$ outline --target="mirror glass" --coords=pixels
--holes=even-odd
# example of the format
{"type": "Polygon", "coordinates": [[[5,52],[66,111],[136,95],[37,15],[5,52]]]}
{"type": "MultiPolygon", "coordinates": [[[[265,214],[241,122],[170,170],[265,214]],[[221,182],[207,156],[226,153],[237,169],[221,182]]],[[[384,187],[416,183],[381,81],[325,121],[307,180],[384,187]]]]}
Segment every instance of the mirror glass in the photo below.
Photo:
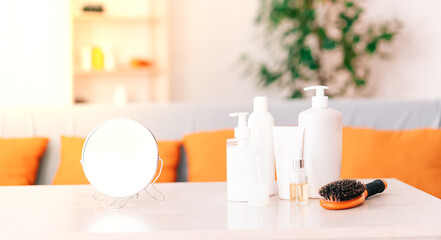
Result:
{"type": "Polygon", "coordinates": [[[158,163],[158,148],[156,140],[152,133],[148,129],[138,122],[124,118],[118,118],[105,121],[96,127],[88,136],[83,147],[82,159],[83,169],[86,176],[89,181],[99,192],[112,197],[127,197],[136,194],[145,188],[152,180],[156,172],[158,163]]]}

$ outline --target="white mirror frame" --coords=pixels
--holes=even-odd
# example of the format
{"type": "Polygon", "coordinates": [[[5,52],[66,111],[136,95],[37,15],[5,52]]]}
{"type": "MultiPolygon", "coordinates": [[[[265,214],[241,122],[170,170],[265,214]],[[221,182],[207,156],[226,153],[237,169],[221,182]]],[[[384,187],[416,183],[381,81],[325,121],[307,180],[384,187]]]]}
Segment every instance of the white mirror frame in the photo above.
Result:
{"type": "MultiPolygon", "coordinates": [[[[96,190],[105,195],[116,198],[127,198],[123,205],[117,208],[123,207],[130,198],[137,197],[140,191],[145,190],[151,196],[159,201],[164,200],[164,196],[153,185],[161,173],[163,161],[158,157],[158,146],[153,133],[139,122],[125,118],[113,118],[100,123],[88,136],[83,146],[81,163],[86,177],[96,190]],[[150,194],[146,189],[151,183],[153,188],[160,193],[163,199],[159,199],[150,194]],[[154,180],[158,165],[158,161],[161,161],[161,168],[158,176],[154,180]]],[[[96,198],[94,193],[94,197],[98,200],[103,198],[96,198]]]]}

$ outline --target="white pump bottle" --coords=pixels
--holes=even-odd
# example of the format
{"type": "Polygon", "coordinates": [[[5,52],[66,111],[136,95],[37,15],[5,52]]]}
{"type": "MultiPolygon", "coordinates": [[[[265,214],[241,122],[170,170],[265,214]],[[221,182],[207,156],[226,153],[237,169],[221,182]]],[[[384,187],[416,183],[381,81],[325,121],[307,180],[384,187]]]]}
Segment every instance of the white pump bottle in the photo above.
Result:
{"type": "Polygon", "coordinates": [[[234,130],[234,138],[227,140],[227,199],[234,201],[248,201],[249,178],[248,174],[249,162],[249,142],[250,130],[247,125],[247,117],[248,113],[244,112],[239,113],[231,113],[230,117],[238,117],[238,126],[234,130]]]}
{"type": "Polygon", "coordinates": [[[274,125],[274,120],[272,116],[268,111],[267,97],[263,96],[259,96],[254,98],[253,102],[254,106],[253,113],[249,116],[248,125],[250,127],[251,133],[250,137],[252,143],[256,145],[258,152],[259,156],[267,163],[267,166],[263,166],[268,172],[268,189],[269,195],[273,195],[276,193],[275,170],[274,150],[273,143],[273,139],[272,128],[274,125]]]}
{"type": "Polygon", "coordinates": [[[325,86],[313,86],[304,89],[305,91],[312,90],[316,90],[316,96],[312,97],[312,107],[300,113],[298,119],[299,126],[304,127],[304,154],[305,168],[308,175],[308,185],[309,197],[314,198],[319,198],[318,191],[320,187],[332,181],[340,179],[342,148],[342,114],[334,109],[328,107],[328,97],[324,95],[324,90],[329,88],[325,86]]]}

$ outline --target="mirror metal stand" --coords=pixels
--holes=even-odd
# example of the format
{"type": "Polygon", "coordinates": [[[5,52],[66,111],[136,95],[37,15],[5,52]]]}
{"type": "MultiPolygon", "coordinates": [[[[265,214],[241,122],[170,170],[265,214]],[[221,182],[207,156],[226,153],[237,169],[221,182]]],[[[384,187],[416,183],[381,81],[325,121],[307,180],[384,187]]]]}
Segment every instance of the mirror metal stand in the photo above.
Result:
{"type": "MultiPolygon", "coordinates": [[[[158,174],[154,180],[150,183],[143,189],[150,197],[159,202],[163,202],[165,199],[165,195],[158,189],[154,185],[161,174],[162,173],[162,169],[164,164],[162,159],[158,156],[158,160],[161,162],[161,166],[158,174]],[[153,194],[148,191],[148,186],[152,186],[152,187],[160,196],[161,197],[157,197],[153,194]]],[[[122,198],[115,198],[115,200],[111,203],[109,207],[113,210],[120,209],[124,207],[128,202],[130,199],[139,197],[139,193],[138,193],[131,196],[122,198]]],[[[102,201],[106,196],[105,195],[100,193],[96,190],[93,194],[93,199],[98,202],[102,201]]]]}

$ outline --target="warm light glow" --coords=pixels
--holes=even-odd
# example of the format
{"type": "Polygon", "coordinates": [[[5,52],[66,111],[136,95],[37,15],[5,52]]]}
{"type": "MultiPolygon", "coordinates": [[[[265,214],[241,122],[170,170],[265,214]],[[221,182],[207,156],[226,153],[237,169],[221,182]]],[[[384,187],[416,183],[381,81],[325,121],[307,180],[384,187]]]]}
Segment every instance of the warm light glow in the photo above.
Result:
{"type": "Polygon", "coordinates": [[[0,106],[30,106],[53,105],[69,105],[72,101],[72,79],[71,34],[70,1],[54,1],[50,0],[32,1],[19,0],[6,2],[2,7],[3,11],[0,15],[0,29],[2,33],[0,39],[0,106]]]}

